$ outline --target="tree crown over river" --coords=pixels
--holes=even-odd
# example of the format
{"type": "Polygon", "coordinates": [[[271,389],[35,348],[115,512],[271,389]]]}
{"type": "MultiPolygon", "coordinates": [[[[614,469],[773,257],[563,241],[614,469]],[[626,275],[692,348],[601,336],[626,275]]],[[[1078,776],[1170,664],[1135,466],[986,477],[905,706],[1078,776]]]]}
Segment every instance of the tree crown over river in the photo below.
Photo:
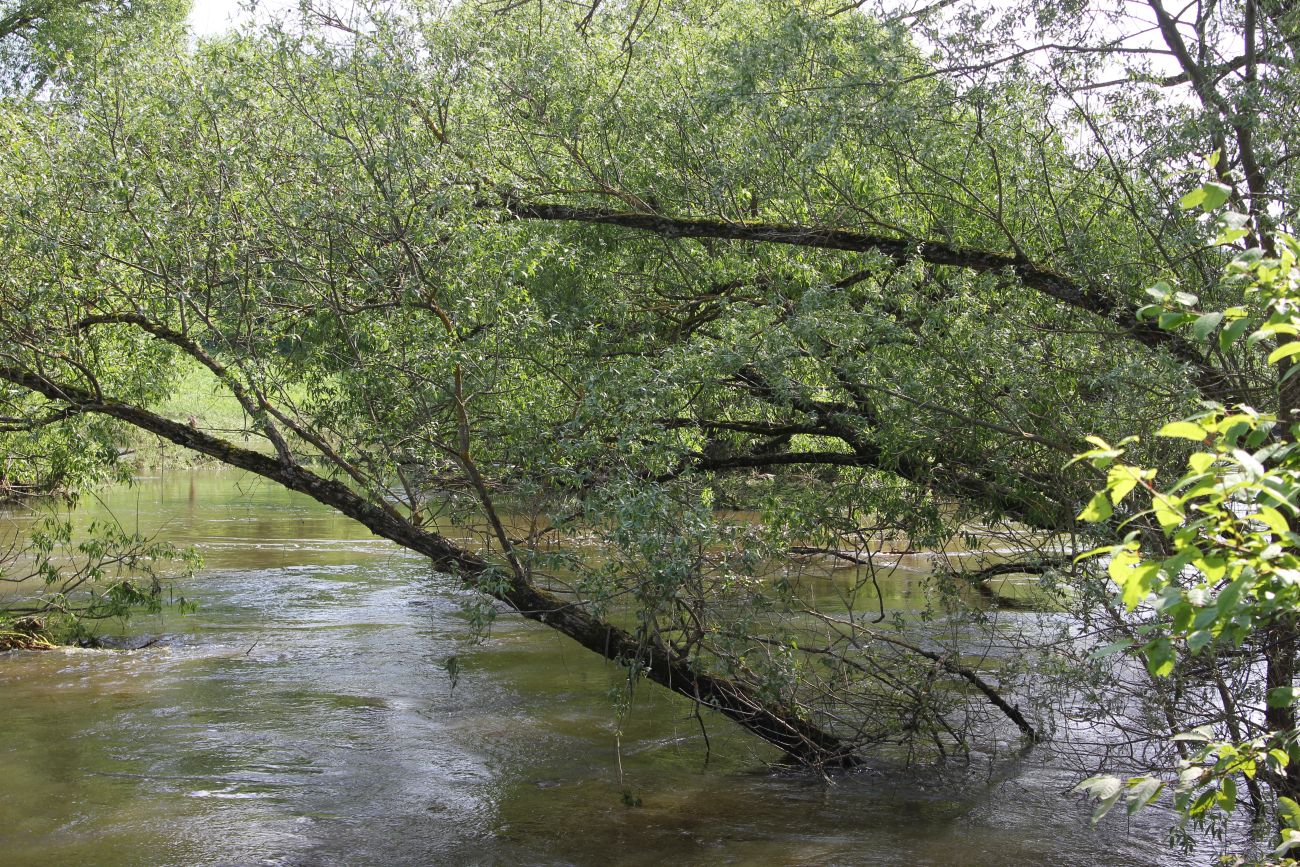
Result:
{"type": "MultiPolygon", "coordinates": [[[[0,210],[7,256],[0,266],[0,446],[7,483],[42,489],[85,487],[121,469],[125,431],[152,435],[307,495],[431,561],[482,594],[473,621],[486,629],[502,604],[739,724],[796,760],[823,771],[887,754],[929,761],[1009,738],[1077,746],[1079,762],[1132,772],[1166,767],[1173,735],[1201,726],[1290,732],[1295,714],[1264,711],[1264,691],[1292,683],[1297,639],[1289,616],[1216,657],[1150,667],[1138,649],[1170,627],[1157,608],[1124,605],[1103,563],[1075,557],[1133,532],[1159,546],[1163,527],[1157,512],[1078,519],[1100,484],[1090,464],[1069,462],[1095,435],[1113,443],[1215,404],[1276,412],[1275,438],[1287,443],[1300,380],[1269,360],[1277,339],[1246,341],[1232,323],[1263,313],[1223,271],[1243,248],[1275,257],[1274,236],[1295,226],[1296,10],[1258,0],[1176,10],[1151,0],[1137,25],[1119,8],[1031,2],[995,11],[967,3],[904,9],[813,2],[533,3],[380,4],[345,15],[324,8],[189,46],[174,4],[68,4],[10,5],[0,24],[11,67],[0,210]],[[239,408],[237,432],[163,409],[195,370],[239,408]],[[919,609],[888,607],[877,576],[913,556],[934,578],[919,609]],[[1174,204],[1190,190],[1238,214],[1227,247],[1207,243],[1210,227],[1174,204]],[[1139,316],[1153,285],[1194,294],[1199,308],[1139,316]],[[1037,615],[1004,616],[1007,575],[1032,585],[1037,615]],[[1121,639],[1132,651],[1099,657],[1096,648],[1121,639]]],[[[1188,443],[1154,437],[1129,446],[1134,467],[1182,467],[1188,443]]],[[[1300,795],[1295,770],[1262,780],[1279,794],[1300,795]]],[[[1282,525],[1276,544],[1293,554],[1295,537],[1282,525]]]]}

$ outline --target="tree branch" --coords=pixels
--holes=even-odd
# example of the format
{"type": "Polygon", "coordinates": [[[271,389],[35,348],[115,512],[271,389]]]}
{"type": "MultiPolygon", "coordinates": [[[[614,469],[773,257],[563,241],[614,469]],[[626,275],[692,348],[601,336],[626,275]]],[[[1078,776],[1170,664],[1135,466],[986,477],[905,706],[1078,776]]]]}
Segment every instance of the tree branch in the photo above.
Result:
{"type": "Polygon", "coordinates": [[[798,761],[816,767],[857,765],[862,760],[853,753],[853,745],[805,719],[800,709],[767,702],[737,682],[709,674],[654,636],[639,638],[621,628],[594,617],[579,606],[539,588],[517,574],[503,573],[494,565],[437,534],[419,528],[386,512],[339,482],[319,476],[300,465],[290,465],[171,420],[140,407],[101,398],[91,392],[21,369],[0,365],[0,378],[81,411],[109,416],[232,466],[252,472],[333,508],[382,537],[430,558],[435,568],[456,574],[472,587],[505,603],[525,617],[551,627],[605,658],[635,666],[651,680],[697,702],[716,709],[798,761]]]}
{"type": "Polygon", "coordinates": [[[955,246],[944,242],[910,238],[899,238],[842,230],[769,223],[736,223],[711,219],[666,217],[660,214],[625,212],[542,203],[527,203],[508,196],[505,203],[507,211],[518,219],[604,224],[647,232],[666,238],[707,238],[865,253],[873,252],[903,264],[918,259],[932,264],[955,267],[981,273],[1013,273],[1022,284],[1068,306],[1106,319],[1124,330],[1118,332],[1148,347],[1165,349],[1192,368],[1197,386],[1205,396],[1224,402],[1232,402],[1228,381],[1202,358],[1195,345],[1177,335],[1136,319],[1137,307],[1130,302],[1079,283],[1076,279],[1037,265],[1020,256],[955,246]]]}

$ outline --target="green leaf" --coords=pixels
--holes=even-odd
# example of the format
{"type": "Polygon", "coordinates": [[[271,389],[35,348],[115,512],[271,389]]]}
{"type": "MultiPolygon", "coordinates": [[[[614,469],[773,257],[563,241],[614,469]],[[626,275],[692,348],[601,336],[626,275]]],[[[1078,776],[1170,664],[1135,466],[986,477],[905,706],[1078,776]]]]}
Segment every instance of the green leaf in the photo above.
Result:
{"type": "Polygon", "coordinates": [[[1156,518],[1162,529],[1168,532],[1182,525],[1185,519],[1176,499],[1158,494],[1151,499],[1156,518]]]}
{"type": "Polygon", "coordinates": [[[1174,669],[1175,661],[1171,642],[1167,639],[1162,638],[1149,643],[1145,648],[1147,656],[1147,668],[1154,677],[1167,677],[1174,669]]]}
{"type": "Polygon", "coordinates": [[[1162,302],[1173,292],[1172,286],[1165,281],[1160,281],[1145,290],[1148,295],[1162,302]]]}
{"type": "Polygon", "coordinates": [[[1213,640],[1213,635],[1209,630],[1200,629],[1189,634],[1187,638],[1187,645],[1189,653],[1196,655],[1213,640]]]}
{"type": "MultiPolygon", "coordinates": [[[[1212,605],[1199,611],[1191,624],[1194,630],[1201,630],[1213,624],[1219,617],[1219,611],[1217,605],[1212,605]]],[[[1189,645],[1191,640],[1189,635],[1189,645]]]]}
{"type": "Polygon", "coordinates": [[[1300,844],[1300,832],[1290,828],[1282,830],[1281,837],[1282,842],[1273,850],[1271,854],[1276,857],[1281,857],[1286,856],[1292,848],[1300,844]]]}
{"type": "Polygon", "coordinates": [[[1265,475],[1265,469],[1261,463],[1251,454],[1241,449],[1234,449],[1231,454],[1246,471],[1252,481],[1256,480],[1265,475]]]}
{"type": "Polygon", "coordinates": [[[1241,336],[1250,326],[1249,320],[1242,318],[1233,321],[1220,332],[1219,337],[1219,345],[1221,350],[1227,351],[1241,336]]]}
{"type": "Polygon", "coordinates": [[[1209,811],[1218,800],[1218,792],[1212,788],[1201,793],[1194,801],[1188,812],[1194,817],[1198,817],[1203,815],[1209,811]]]}
{"type": "Polygon", "coordinates": [[[1236,606],[1250,579],[1246,577],[1241,577],[1232,582],[1220,592],[1216,600],[1216,605],[1225,615],[1230,613],[1236,606]]]}
{"type": "Polygon", "coordinates": [[[1288,359],[1300,353],[1300,341],[1293,341],[1282,345],[1277,348],[1268,356],[1267,363],[1274,364],[1284,359],[1288,359]]]}
{"type": "Polygon", "coordinates": [[[1113,512],[1110,502],[1105,492],[1098,492],[1078,515],[1078,519],[1087,522],[1094,523],[1103,521],[1109,518],[1113,512]]]}
{"type": "Polygon", "coordinates": [[[1154,563],[1147,563],[1131,570],[1129,577],[1123,587],[1122,599],[1125,605],[1130,611],[1134,609],[1150,594],[1152,579],[1158,572],[1158,566],[1154,563]]]}
{"type": "Polygon", "coordinates": [[[1074,793],[1084,793],[1099,801],[1098,805],[1094,811],[1092,818],[1094,824],[1106,815],[1119,799],[1125,790],[1125,785],[1119,778],[1106,775],[1098,775],[1084,781],[1074,788],[1074,793]]]}
{"type": "Polygon", "coordinates": [[[1132,642],[1126,639],[1122,639],[1106,645],[1091,653],[1089,659],[1102,659],[1127,650],[1132,646],[1132,642]]]}
{"type": "Polygon", "coordinates": [[[1226,185],[1215,182],[1211,182],[1202,186],[1203,194],[1200,205],[1204,211],[1209,212],[1219,208],[1227,202],[1231,194],[1231,188],[1226,185]]]}
{"type": "Polygon", "coordinates": [[[1120,778],[1109,775],[1095,775],[1077,784],[1071,791],[1076,794],[1085,794],[1097,798],[1104,798],[1122,790],[1124,785],[1120,778]]]}
{"type": "MultiPolygon", "coordinates": [[[[1277,809],[1279,817],[1287,828],[1295,830],[1300,830],[1300,805],[1294,800],[1285,796],[1279,796],[1277,804],[1277,809]]],[[[1284,767],[1286,763],[1282,763],[1284,767]]]]}
{"type": "Polygon", "coordinates": [[[1249,516],[1248,520],[1258,520],[1266,524],[1272,532],[1279,536],[1283,536],[1289,532],[1289,526],[1283,515],[1271,506],[1260,504],[1258,513],[1249,516]]]}
{"type": "Polygon", "coordinates": [[[1163,788],[1163,784],[1160,780],[1149,777],[1130,779],[1130,790],[1125,807],[1129,816],[1134,814],[1154,801],[1159,795],[1163,788]]]}
{"type": "Polygon", "coordinates": [[[1129,547],[1113,550],[1112,558],[1108,566],[1108,573],[1118,586],[1123,586],[1132,567],[1140,562],[1140,556],[1136,550],[1136,544],[1129,547]]]}
{"type": "Polygon", "coordinates": [[[1157,432],[1158,436],[1170,438],[1179,438],[1202,442],[1207,438],[1208,432],[1202,427],[1196,423],[1184,421],[1177,421],[1166,424],[1157,432]]]}
{"type": "Polygon", "coordinates": [[[1179,199],[1178,206],[1184,210],[1190,210],[1200,205],[1205,201],[1206,195],[1205,187],[1201,186],[1192,190],[1179,199]]]}
{"type": "Polygon", "coordinates": [[[1220,793],[1218,797],[1219,805],[1225,812],[1231,813],[1235,809],[1236,803],[1236,784],[1232,777],[1226,777],[1222,780],[1220,793]]]}
{"type": "Polygon", "coordinates": [[[1269,691],[1267,695],[1267,703],[1269,707],[1276,708],[1288,707],[1295,703],[1298,695],[1300,697],[1300,690],[1294,687],[1278,687],[1269,691]]]}
{"type": "Polygon", "coordinates": [[[1281,832],[1282,843],[1271,853],[1275,856],[1280,857],[1286,854],[1292,848],[1300,844],[1300,831],[1293,827],[1288,827],[1281,832]]]}
{"type": "Polygon", "coordinates": [[[1175,741],[1208,743],[1213,740],[1213,731],[1207,726],[1202,726],[1187,732],[1179,733],[1174,735],[1171,740],[1175,741]]]}
{"type": "Polygon", "coordinates": [[[1219,312],[1212,312],[1201,315],[1197,318],[1193,324],[1192,329],[1194,336],[1199,340],[1204,340],[1218,327],[1223,318],[1223,313],[1219,312]]]}
{"type": "Polygon", "coordinates": [[[1111,554],[1116,550],[1116,546],[1107,545],[1091,549],[1076,556],[1073,562],[1078,563],[1091,558],[1111,554]]]}
{"type": "Polygon", "coordinates": [[[1113,504],[1118,506],[1140,481],[1146,480],[1154,476],[1154,471],[1123,464],[1117,464],[1108,471],[1107,484],[1113,504]]]}

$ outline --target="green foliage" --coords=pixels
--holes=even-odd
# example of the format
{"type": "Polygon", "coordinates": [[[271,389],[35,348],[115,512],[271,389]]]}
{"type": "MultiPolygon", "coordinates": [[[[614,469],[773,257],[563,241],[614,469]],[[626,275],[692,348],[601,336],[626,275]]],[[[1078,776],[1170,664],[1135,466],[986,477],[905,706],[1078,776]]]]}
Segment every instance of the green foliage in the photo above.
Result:
{"type": "MultiPolygon", "coordinates": [[[[1166,207],[1195,154],[1237,141],[1187,206],[1243,205],[1251,215],[1223,223],[1224,243],[1251,244],[1293,182],[1293,81],[1271,47],[1252,69],[1217,70],[1217,38],[1239,8],[1215,7],[1193,77],[1217,89],[1189,108],[1125,50],[1088,46],[1074,10],[1027,3],[1005,27],[991,9],[965,10],[952,34],[933,34],[927,12],[908,28],[828,3],[681,0],[650,16],[641,2],[595,3],[589,21],[528,4],[386,4],[349,34],[311,18],[211,40],[190,51],[162,39],[61,65],[57,98],[0,103],[9,146],[1,150],[0,399],[28,458],[71,467],[79,440],[95,442],[86,464],[109,472],[117,422],[87,420],[154,408],[211,436],[253,439],[283,467],[340,480],[386,517],[462,540],[489,564],[474,584],[495,598],[524,583],[561,595],[574,610],[625,628],[654,659],[680,658],[860,747],[901,744],[904,756],[941,756],[994,732],[982,672],[1046,717],[1056,705],[1125,706],[1123,724],[1194,728],[1207,704],[1179,660],[1243,651],[1230,674],[1246,682],[1258,654],[1245,640],[1288,577],[1284,498],[1253,497],[1251,485],[1280,485],[1286,426],[1242,405],[1277,390],[1273,373],[1295,358],[1281,284],[1287,250],[1244,254],[1219,281],[1228,258],[1166,207]],[[993,615],[987,570],[1027,566],[1071,605],[1041,622],[993,615]],[[989,56],[1016,41],[1015,26],[1067,32],[1046,71],[989,56]],[[876,580],[908,556],[943,579],[923,587],[876,580]],[[1083,463],[1061,467],[1088,432],[1105,491],[1083,463]],[[1080,545],[1109,551],[1118,598],[1099,559],[1070,564],[1080,545]],[[1226,537],[1242,557],[1270,556],[1262,570],[1216,551],[1226,537]],[[1115,85],[1096,80],[1110,61],[1133,73],[1115,85]],[[194,400],[194,369],[223,394],[194,400]],[[1162,437],[1126,440],[1175,418],[1162,437]],[[1114,653],[1079,646],[1082,630],[1114,653]],[[1101,90],[1101,109],[1076,97],[1101,90]],[[1146,667],[1124,668],[1135,647],[1146,667]]],[[[489,629],[497,603],[484,599],[469,611],[475,633],[489,629]]],[[[1153,790],[1144,784],[1103,790],[1145,804],[1153,790]]]]}
{"type": "Polygon", "coordinates": [[[70,515],[52,504],[38,505],[45,513],[34,519],[24,533],[25,540],[12,544],[0,558],[0,585],[5,587],[3,618],[11,624],[24,618],[34,635],[64,644],[92,639],[101,621],[128,618],[134,613],[156,613],[170,603],[183,613],[193,610],[192,603],[172,595],[168,587],[173,580],[190,576],[202,564],[196,553],[128,531],[114,522],[94,522],[84,527],[76,527],[70,515]]]}
{"type": "MultiPolygon", "coordinates": [[[[1188,418],[1163,425],[1155,435],[1194,444],[1180,478],[1159,486],[1156,471],[1122,462],[1137,438],[1130,437],[1114,447],[1094,437],[1094,448],[1077,456],[1105,474],[1105,487],[1079,516],[1087,522],[1113,521],[1121,532],[1131,527],[1120,542],[1081,555],[1080,559],[1103,557],[1124,609],[1150,608],[1160,618],[1145,642],[1133,647],[1153,675],[1163,678],[1188,659],[1234,649],[1293,623],[1300,606],[1300,536],[1294,531],[1300,518],[1300,423],[1244,406],[1229,408],[1210,405],[1188,418]]],[[[1202,341],[1224,322],[1220,345],[1241,341],[1267,355],[1266,363],[1277,367],[1282,394],[1296,369],[1291,362],[1300,328],[1300,243],[1284,233],[1275,239],[1275,256],[1255,247],[1238,253],[1226,266],[1224,280],[1241,291],[1242,304],[1220,312],[1196,312],[1197,297],[1162,284],[1153,289],[1162,328],[1189,328],[1202,341]]],[[[1289,765],[1300,759],[1299,733],[1291,727],[1244,740],[1224,741],[1207,727],[1173,737],[1196,746],[1179,762],[1174,807],[1184,818],[1204,823],[1213,810],[1231,814],[1238,804],[1237,778],[1284,780],[1289,765]]],[[[1163,784],[1155,778],[1098,776],[1077,788],[1100,802],[1095,817],[1100,818],[1124,796],[1131,812],[1153,801],[1163,784]]],[[[1218,184],[1208,184],[1182,199],[1182,207],[1213,211],[1227,200],[1218,184]]],[[[1292,801],[1281,795],[1277,806],[1284,825],[1280,855],[1297,842],[1292,801]]],[[[1242,217],[1230,214],[1220,220],[1219,244],[1230,244],[1244,237],[1242,217]]],[[[1268,708],[1295,706],[1297,692],[1289,685],[1274,686],[1266,696],[1268,708]]]]}
{"type": "Polygon", "coordinates": [[[190,0],[21,0],[5,0],[0,6],[0,92],[18,93],[39,91],[70,67],[81,68],[99,64],[127,46],[138,50],[142,41],[148,41],[164,34],[176,40],[192,5],[190,0]]]}

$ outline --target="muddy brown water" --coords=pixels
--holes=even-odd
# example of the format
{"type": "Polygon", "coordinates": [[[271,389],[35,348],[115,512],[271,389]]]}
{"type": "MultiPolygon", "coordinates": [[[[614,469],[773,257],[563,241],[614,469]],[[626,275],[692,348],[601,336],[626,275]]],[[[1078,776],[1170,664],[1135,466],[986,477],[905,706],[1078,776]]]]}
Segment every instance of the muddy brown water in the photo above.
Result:
{"type": "Polygon", "coordinates": [[[638,688],[631,713],[620,722],[612,703],[624,673],[543,628],[503,614],[484,644],[468,646],[463,591],[412,556],[307,499],[236,473],[175,472],[106,491],[82,507],[79,521],[105,513],[201,551],[206,566],[182,589],[201,606],[195,614],[132,619],[126,631],[162,640],[137,651],[65,651],[0,653],[0,865],[236,865],[429,864],[1082,865],[1179,863],[1163,846],[1164,817],[1154,814],[1131,824],[1120,818],[1090,829],[1087,808],[1065,793],[1076,779],[1037,754],[939,770],[880,767],[828,781],[776,764],[777,755],[721,718],[706,716],[709,750],[687,703],[648,684],[638,688]],[[453,690],[444,665],[458,655],[463,669],[453,690]]]}

